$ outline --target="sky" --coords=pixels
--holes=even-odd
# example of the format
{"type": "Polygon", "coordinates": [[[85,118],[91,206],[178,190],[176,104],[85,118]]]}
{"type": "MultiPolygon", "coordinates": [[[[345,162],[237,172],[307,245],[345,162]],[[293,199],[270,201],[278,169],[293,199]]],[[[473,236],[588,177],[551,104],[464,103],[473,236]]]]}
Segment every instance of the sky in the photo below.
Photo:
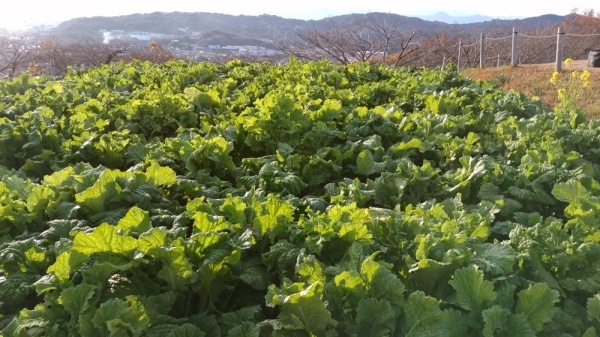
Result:
{"type": "Polygon", "coordinates": [[[500,1],[480,0],[476,1],[458,0],[447,1],[437,0],[386,0],[364,1],[336,0],[267,1],[259,0],[108,0],[93,1],[52,0],[0,0],[0,27],[12,28],[25,22],[32,23],[56,23],[78,17],[127,15],[132,13],[169,12],[211,12],[238,15],[242,14],[249,15],[271,14],[287,18],[310,19],[319,19],[342,14],[376,12],[388,12],[408,16],[429,15],[441,12],[456,16],[478,14],[495,18],[512,17],[528,17],[549,14],[567,15],[576,7],[581,12],[586,9],[594,9],[600,11],[600,3],[596,0],[549,1],[529,0],[506,0],[500,1]]]}

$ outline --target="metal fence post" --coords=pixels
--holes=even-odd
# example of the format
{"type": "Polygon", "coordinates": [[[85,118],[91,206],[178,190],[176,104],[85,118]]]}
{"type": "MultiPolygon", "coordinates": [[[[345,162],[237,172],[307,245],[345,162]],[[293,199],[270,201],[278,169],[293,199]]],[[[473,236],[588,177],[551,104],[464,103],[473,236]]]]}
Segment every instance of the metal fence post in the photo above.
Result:
{"type": "Polygon", "coordinates": [[[484,64],[484,35],[482,32],[480,35],[480,68],[483,68],[484,64]]]}
{"type": "Polygon", "coordinates": [[[562,45],[564,33],[561,27],[558,27],[557,37],[556,56],[555,70],[557,71],[561,71],[562,69],[563,53],[563,45],[562,45]]]}
{"type": "Polygon", "coordinates": [[[462,51],[462,42],[463,41],[459,40],[458,49],[457,66],[457,72],[461,71],[460,70],[461,65],[462,51]]]}
{"type": "Polygon", "coordinates": [[[518,43],[517,38],[518,32],[513,27],[512,46],[511,65],[512,67],[516,67],[517,65],[517,53],[518,43]]]}
{"type": "Polygon", "coordinates": [[[500,67],[500,62],[501,64],[500,58],[500,54],[498,54],[497,59],[497,67],[500,67]]]}

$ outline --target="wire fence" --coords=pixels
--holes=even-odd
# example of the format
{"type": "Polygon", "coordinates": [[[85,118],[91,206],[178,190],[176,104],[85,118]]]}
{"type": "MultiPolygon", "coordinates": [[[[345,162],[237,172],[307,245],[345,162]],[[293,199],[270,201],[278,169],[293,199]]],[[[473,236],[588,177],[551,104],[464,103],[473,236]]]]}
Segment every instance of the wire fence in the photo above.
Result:
{"type": "MultiPolygon", "coordinates": [[[[453,56],[444,57],[442,68],[450,61],[456,62],[459,71],[461,67],[474,67],[478,64],[480,68],[495,66],[497,67],[509,64],[514,67],[519,64],[530,63],[529,61],[540,59],[540,54],[546,55],[543,63],[555,62],[555,70],[560,71],[564,60],[565,38],[569,39],[578,38],[600,38],[600,33],[592,33],[588,34],[576,33],[566,33],[559,27],[557,33],[552,35],[536,35],[520,33],[513,28],[513,34],[499,37],[486,37],[482,32],[478,41],[473,39],[467,42],[461,40],[456,44],[450,47],[452,49],[457,48],[453,56]],[[556,39],[556,43],[548,43],[548,39],[556,39]],[[506,43],[507,40],[512,40],[510,44],[506,43]],[[523,47],[518,45],[526,43],[523,47]],[[552,59],[549,59],[549,55],[552,55],[552,59]]],[[[567,54],[575,54],[572,47],[568,47],[567,54]]],[[[598,39],[597,45],[597,49],[600,49],[600,39],[598,39]]]]}

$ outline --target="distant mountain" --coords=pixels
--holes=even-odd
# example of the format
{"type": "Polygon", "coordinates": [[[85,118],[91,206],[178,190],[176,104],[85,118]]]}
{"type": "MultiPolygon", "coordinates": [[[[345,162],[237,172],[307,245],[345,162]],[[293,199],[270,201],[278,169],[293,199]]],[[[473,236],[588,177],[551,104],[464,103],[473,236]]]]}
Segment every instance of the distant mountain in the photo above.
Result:
{"type": "Polygon", "coordinates": [[[450,15],[444,12],[440,12],[432,15],[419,15],[418,17],[424,20],[431,21],[437,21],[446,23],[451,24],[467,24],[474,23],[491,21],[495,19],[502,19],[506,20],[511,19],[516,19],[516,17],[506,18],[497,18],[486,16],[479,15],[457,16],[450,15]]]}
{"type": "MultiPolygon", "coordinates": [[[[351,14],[331,17],[319,20],[311,20],[287,19],[272,15],[249,16],[245,15],[231,15],[215,13],[154,12],[147,14],[135,14],[122,16],[78,18],[60,23],[51,34],[65,39],[84,40],[102,37],[101,30],[116,30],[128,32],[144,32],[169,36],[197,38],[199,45],[230,45],[248,44],[269,47],[285,40],[295,38],[297,34],[312,27],[325,28],[338,24],[342,24],[370,16],[377,21],[398,25],[400,31],[420,30],[425,32],[446,31],[477,33],[499,29],[509,31],[513,27],[523,30],[543,28],[559,24],[564,20],[565,16],[551,15],[521,19],[505,20],[493,19],[485,21],[478,21],[488,17],[467,17],[480,22],[470,23],[448,23],[440,20],[430,21],[415,17],[411,17],[387,13],[351,14]]],[[[459,17],[451,17],[454,22],[458,22],[459,17]]]]}

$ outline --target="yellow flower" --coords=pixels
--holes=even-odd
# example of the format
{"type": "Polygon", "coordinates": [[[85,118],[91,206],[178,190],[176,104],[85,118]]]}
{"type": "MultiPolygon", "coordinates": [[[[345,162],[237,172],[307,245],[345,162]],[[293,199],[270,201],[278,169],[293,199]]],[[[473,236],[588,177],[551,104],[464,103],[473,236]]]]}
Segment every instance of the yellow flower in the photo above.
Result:
{"type": "Polygon", "coordinates": [[[584,81],[584,82],[589,80],[590,76],[591,75],[589,71],[585,70],[587,71],[583,71],[580,76],[580,79],[584,81]]]}
{"type": "Polygon", "coordinates": [[[572,62],[572,59],[570,58],[568,58],[564,60],[564,62],[565,66],[569,66],[572,62]]]}
{"type": "Polygon", "coordinates": [[[558,98],[561,99],[565,96],[566,92],[566,89],[562,88],[558,89],[558,98]]]}
{"type": "Polygon", "coordinates": [[[573,71],[571,74],[573,78],[579,78],[579,73],[577,71],[573,71]]]}
{"type": "Polygon", "coordinates": [[[590,83],[590,81],[589,80],[591,75],[589,71],[588,72],[587,70],[582,72],[579,78],[581,79],[583,83],[583,87],[585,88],[589,87],[590,83]]]}
{"type": "Polygon", "coordinates": [[[550,82],[550,83],[555,84],[557,82],[559,75],[560,74],[556,71],[554,72],[553,73],[551,77],[550,82]]]}

